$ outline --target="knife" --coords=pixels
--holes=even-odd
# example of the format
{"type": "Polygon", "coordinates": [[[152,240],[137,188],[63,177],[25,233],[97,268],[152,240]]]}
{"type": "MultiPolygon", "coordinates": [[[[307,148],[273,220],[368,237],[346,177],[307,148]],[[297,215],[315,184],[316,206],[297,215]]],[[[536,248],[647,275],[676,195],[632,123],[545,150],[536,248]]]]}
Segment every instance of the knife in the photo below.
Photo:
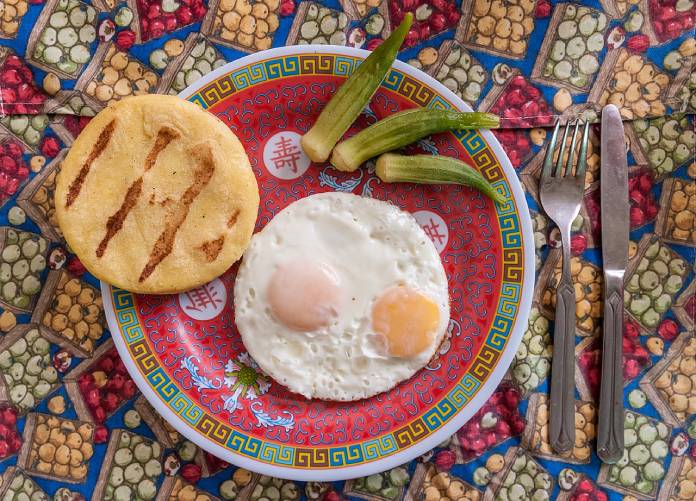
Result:
{"type": "Polygon", "coordinates": [[[628,173],[623,124],[618,108],[612,104],[603,108],[601,124],[601,205],[602,249],[604,280],[604,309],[602,371],[599,406],[597,454],[604,463],[616,463],[622,456],[624,448],[623,366],[622,353],[624,293],[623,288],[624,275],[628,259],[629,227],[628,173]]]}

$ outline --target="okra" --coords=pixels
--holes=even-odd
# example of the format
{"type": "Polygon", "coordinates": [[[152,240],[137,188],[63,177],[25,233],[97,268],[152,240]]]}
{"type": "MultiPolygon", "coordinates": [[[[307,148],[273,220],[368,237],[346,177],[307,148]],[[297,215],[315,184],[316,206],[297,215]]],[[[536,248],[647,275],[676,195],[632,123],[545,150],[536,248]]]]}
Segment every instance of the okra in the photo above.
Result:
{"type": "Polygon", "coordinates": [[[348,79],[341,85],[322,111],[311,129],[302,137],[301,144],[304,151],[313,162],[322,162],[328,159],[332,150],[336,144],[365,107],[389,70],[411,26],[413,18],[412,13],[407,13],[398,28],[359,65],[348,79]]]}
{"type": "Polygon", "coordinates": [[[396,113],[379,121],[348,139],[339,143],[334,149],[331,158],[331,162],[339,171],[354,171],[365,161],[384,153],[400,148],[432,134],[449,130],[498,127],[500,118],[493,114],[477,112],[466,113],[447,110],[435,110],[420,108],[415,108],[396,113]]]}
{"type": "Polygon", "coordinates": [[[425,184],[459,184],[472,187],[480,191],[495,202],[503,203],[505,199],[483,176],[479,171],[464,162],[450,157],[425,155],[412,155],[408,156],[388,153],[380,156],[376,164],[376,174],[382,181],[390,183],[395,182],[405,182],[425,184]]]}

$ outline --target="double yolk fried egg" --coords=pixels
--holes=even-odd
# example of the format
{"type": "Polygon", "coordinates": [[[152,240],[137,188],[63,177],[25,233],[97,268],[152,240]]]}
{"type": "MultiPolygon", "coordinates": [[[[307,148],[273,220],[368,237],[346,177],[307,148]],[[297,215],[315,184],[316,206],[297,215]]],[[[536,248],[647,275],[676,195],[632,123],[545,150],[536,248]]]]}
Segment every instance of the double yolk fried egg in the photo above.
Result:
{"type": "Polygon", "coordinates": [[[289,389],[306,397],[331,400],[357,400],[388,390],[411,376],[428,363],[445,335],[449,321],[449,303],[447,279],[437,250],[429,238],[411,215],[386,202],[342,193],[322,193],[298,200],[276,215],[251,241],[237,275],[234,292],[236,323],[246,349],[264,371],[289,389]]]}

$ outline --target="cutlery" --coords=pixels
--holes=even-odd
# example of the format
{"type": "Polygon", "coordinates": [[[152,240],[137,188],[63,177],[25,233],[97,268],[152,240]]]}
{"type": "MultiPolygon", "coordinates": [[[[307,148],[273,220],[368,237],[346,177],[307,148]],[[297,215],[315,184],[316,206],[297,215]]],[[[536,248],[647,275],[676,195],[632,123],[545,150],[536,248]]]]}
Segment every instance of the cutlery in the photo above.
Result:
{"type": "Polygon", "coordinates": [[[555,168],[553,164],[553,155],[561,122],[557,122],[545,156],[540,183],[540,197],[543,208],[549,217],[559,228],[562,241],[562,272],[556,291],[555,330],[553,341],[553,354],[550,396],[550,444],[557,453],[565,453],[571,451],[575,441],[574,370],[574,359],[576,306],[575,293],[570,270],[570,228],[579,211],[583,195],[586,165],[586,154],[589,131],[589,123],[585,123],[577,164],[573,170],[574,155],[580,121],[576,121],[566,164],[563,166],[563,157],[571,124],[566,124],[555,168]]]}
{"type": "Polygon", "coordinates": [[[603,109],[601,127],[601,205],[602,249],[604,280],[604,308],[602,370],[599,407],[597,454],[604,463],[616,463],[622,456],[624,447],[623,370],[622,354],[623,320],[623,288],[624,274],[628,259],[629,225],[628,171],[622,119],[616,106],[608,105],[603,109]]]}

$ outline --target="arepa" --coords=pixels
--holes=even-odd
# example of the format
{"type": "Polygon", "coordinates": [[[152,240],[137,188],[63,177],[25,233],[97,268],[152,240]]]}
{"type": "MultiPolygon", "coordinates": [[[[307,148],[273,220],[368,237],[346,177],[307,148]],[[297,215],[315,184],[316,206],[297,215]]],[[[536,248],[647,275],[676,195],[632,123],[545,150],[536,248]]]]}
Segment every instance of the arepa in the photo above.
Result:
{"type": "Polygon", "coordinates": [[[67,243],[93,275],[118,287],[141,293],[174,293],[197,287],[220,275],[239,258],[249,243],[257,216],[259,201],[258,186],[243,146],[235,135],[221,120],[191,103],[172,96],[148,95],[128,98],[109,105],[91,121],[78,137],[63,161],[55,190],[56,216],[67,243]]]}

